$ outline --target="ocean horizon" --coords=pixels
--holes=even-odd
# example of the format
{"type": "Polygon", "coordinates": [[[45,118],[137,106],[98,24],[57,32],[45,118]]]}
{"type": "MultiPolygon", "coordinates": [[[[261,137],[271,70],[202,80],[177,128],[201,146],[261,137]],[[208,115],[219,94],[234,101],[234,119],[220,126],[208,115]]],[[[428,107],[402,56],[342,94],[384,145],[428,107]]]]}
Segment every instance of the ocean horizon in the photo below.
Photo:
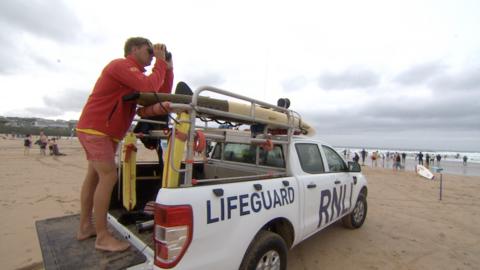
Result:
{"type": "Polygon", "coordinates": [[[480,151],[468,151],[446,150],[415,149],[409,148],[386,148],[378,147],[380,148],[370,147],[346,146],[333,146],[337,151],[342,154],[344,150],[350,151],[352,155],[356,152],[360,155],[360,153],[364,148],[369,154],[376,151],[382,154],[399,152],[400,153],[405,153],[410,157],[415,157],[420,152],[424,153],[424,158],[427,153],[430,155],[435,155],[440,154],[443,160],[463,162],[463,157],[466,156],[468,157],[467,163],[469,162],[480,163],[480,151]]]}

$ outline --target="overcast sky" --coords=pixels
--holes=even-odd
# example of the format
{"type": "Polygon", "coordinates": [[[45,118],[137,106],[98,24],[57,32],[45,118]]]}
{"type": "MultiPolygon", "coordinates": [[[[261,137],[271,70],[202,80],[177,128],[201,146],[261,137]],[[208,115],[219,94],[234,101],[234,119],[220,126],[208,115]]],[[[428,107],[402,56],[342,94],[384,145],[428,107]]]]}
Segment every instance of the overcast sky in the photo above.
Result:
{"type": "Polygon", "coordinates": [[[368,1],[278,1],[227,1],[120,1],[2,0],[0,4],[0,85],[2,96],[0,100],[0,116],[40,117],[54,119],[77,119],[89,93],[104,66],[110,61],[123,56],[123,44],[128,37],[141,36],[166,44],[174,59],[175,82],[184,81],[194,87],[210,85],[273,103],[280,97],[290,97],[292,109],[298,111],[304,119],[314,125],[320,138],[334,145],[378,147],[464,150],[480,150],[480,1],[368,1]]]}

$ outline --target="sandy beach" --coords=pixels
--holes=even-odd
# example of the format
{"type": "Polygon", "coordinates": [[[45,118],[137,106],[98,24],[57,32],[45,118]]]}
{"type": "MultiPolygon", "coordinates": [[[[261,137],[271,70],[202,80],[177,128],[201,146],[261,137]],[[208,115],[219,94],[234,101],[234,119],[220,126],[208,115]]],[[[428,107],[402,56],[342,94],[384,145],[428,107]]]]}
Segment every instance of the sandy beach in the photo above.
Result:
{"type": "MultiPolygon", "coordinates": [[[[335,224],[300,244],[289,252],[288,269],[447,269],[478,269],[480,263],[480,176],[468,176],[444,174],[443,179],[444,188],[442,201],[439,200],[439,181],[431,181],[421,178],[411,171],[401,171],[395,172],[390,169],[361,167],[369,180],[368,213],[364,226],[358,230],[348,230],[339,224],[335,224]]],[[[60,216],[79,212],[79,194],[86,167],[83,151],[77,141],[63,139],[58,142],[60,151],[68,155],[58,157],[40,156],[38,148],[33,147],[28,156],[24,156],[22,140],[0,139],[0,213],[2,217],[0,249],[0,269],[43,269],[42,259],[34,224],[36,220],[60,216]]],[[[141,159],[153,159],[156,153],[140,148],[141,159]]]]}

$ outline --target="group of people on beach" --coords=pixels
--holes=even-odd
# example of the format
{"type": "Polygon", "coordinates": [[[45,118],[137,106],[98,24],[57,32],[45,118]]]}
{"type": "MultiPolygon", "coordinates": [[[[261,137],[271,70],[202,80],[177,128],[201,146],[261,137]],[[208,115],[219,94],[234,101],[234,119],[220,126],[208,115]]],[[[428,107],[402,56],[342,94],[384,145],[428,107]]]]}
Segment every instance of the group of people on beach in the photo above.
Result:
{"type": "MultiPolygon", "coordinates": [[[[40,155],[46,156],[47,155],[46,150],[48,145],[49,152],[49,155],[54,156],[63,156],[67,154],[65,154],[60,152],[58,145],[55,138],[50,139],[45,135],[44,131],[40,131],[39,137],[35,142],[34,144],[39,145],[40,155]]],[[[24,155],[29,155],[31,147],[32,147],[32,138],[31,134],[26,134],[24,140],[24,155]]]]}
{"type": "Polygon", "coordinates": [[[442,156],[439,154],[436,155],[427,153],[424,155],[421,151],[416,155],[415,160],[418,160],[418,164],[420,165],[424,165],[427,167],[430,167],[430,165],[434,165],[436,159],[437,165],[438,166],[440,166],[440,163],[442,159],[442,156]],[[425,165],[424,163],[423,158],[425,155],[425,165]]]}
{"type": "MultiPolygon", "coordinates": [[[[434,165],[434,164],[436,160],[437,166],[440,166],[440,161],[442,160],[442,156],[439,154],[436,155],[427,153],[424,155],[422,152],[420,152],[416,155],[415,160],[418,160],[418,164],[420,165],[424,165],[427,167],[431,166],[429,165],[434,165]],[[423,158],[425,156],[425,164],[423,158]]],[[[466,155],[464,155],[462,159],[464,167],[465,166],[467,166],[468,156],[466,155]]],[[[458,159],[461,156],[458,154],[454,157],[458,159]]],[[[444,158],[448,157],[445,154],[444,158]]]]}
{"type": "MultiPolygon", "coordinates": [[[[378,161],[382,159],[382,167],[388,167],[391,160],[393,170],[397,170],[405,168],[405,161],[407,154],[405,153],[394,152],[390,152],[382,153],[377,150],[372,152],[370,156],[371,162],[371,167],[378,167],[378,161]]],[[[363,148],[359,156],[357,152],[354,153],[352,160],[357,163],[359,163],[360,158],[361,155],[362,165],[365,165],[365,160],[369,153],[363,148]]],[[[347,160],[349,156],[349,151],[345,149],[343,152],[347,160]]]]}
{"type": "MultiPolygon", "coordinates": [[[[405,169],[407,153],[392,152],[388,151],[386,152],[374,151],[369,154],[364,148],[359,153],[355,152],[353,154],[352,160],[357,163],[359,163],[361,158],[362,165],[365,165],[365,161],[367,157],[370,157],[371,163],[371,167],[379,167],[378,161],[382,161],[381,166],[385,168],[386,167],[390,167],[390,162],[391,162],[393,170],[405,169]]],[[[435,165],[440,168],[441,161],[447,157],[447,155],[442,156],[441,154],[437,153],[424,153],[421,151],[412,155],[417,163],[417,164],[426,166],[428,168],[435,165]]],[[[350,150],[344,149],[342,152],[346,160],[350,160],[350,150]]],[[[462,159],[464,166],[467,166],[468,156],[464,155],[462,159]]],[[[459,153],[455,158],[460,158],[459,153]]]]}

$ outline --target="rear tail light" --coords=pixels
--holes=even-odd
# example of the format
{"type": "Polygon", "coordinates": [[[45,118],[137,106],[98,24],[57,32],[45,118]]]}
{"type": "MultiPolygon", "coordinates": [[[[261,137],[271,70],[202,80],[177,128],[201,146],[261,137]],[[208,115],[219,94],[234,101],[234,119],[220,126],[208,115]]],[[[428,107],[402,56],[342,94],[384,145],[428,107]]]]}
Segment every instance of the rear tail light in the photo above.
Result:
{"type": "Polygon", "coordinates": [[[180,260],[185,253],[192,239],[193,227],[193,212],[191,206],[189,205],[165,206],[167,205],[155,204],[155,224],[154,231],[155,253],[155,265],[162,268],[171,268],[178,264],[180,260]]]}

